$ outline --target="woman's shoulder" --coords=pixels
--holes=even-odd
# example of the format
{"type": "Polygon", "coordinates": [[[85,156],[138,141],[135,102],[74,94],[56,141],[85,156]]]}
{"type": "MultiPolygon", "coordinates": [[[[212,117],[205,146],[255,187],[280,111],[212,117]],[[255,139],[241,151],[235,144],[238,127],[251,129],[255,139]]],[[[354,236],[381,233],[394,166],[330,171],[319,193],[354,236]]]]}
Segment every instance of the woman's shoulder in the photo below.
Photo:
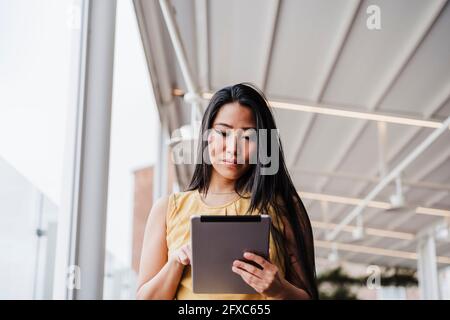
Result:
{"type": "Polygon", "coordinates": [[[172,211],[172,209],[179,208],[181,204],[182,205],[195,200],[196,196],[197,190],[187,190],[183,191],[179,191],[170,193],[167,197],[168,204],[167,202],[168,211],[172,211]]]}
{"type": "Polygon", "coordinates": [[[185,191],[179,191],[170,193],[167,197],[166,211],[166,221],[167,223],[175,217],[180,215],[185,216],[192,208],[196,206],[196,198],[195,196],[196,190],[187,190],[185,191]]]}
{"type": "Polygon", "coordinates": [[[169,198],[176,200],[181,200],[193,197],[197,191],[198,190],[187,190],[183,191],[180,191],[174,192],[169,195],[169,198]]]}

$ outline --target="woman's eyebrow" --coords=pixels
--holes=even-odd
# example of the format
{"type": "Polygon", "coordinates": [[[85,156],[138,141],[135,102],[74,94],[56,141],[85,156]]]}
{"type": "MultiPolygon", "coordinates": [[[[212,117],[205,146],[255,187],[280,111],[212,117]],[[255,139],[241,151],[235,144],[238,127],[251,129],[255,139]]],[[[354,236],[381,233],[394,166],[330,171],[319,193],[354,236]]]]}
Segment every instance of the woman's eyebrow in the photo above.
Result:
{"type": "Polygon", "coordinates": [[[213,125],[215,126],[219,125],[224,126],[230,128],[234,128],[230,125],[225,123],[217,123],[213,125]]]}
{"type": "MultiPolygon", "coordinates": [[[[215,126],[219,125],[224,126],[228,128],[232,128],[234,127],[230,125],[225,123],[217,123],[213,126],[215,126]]],[[[246,130],[253,129],[257,129],[254,127],[243,127],[238,129],[243,129],[244,131],[246,130]]]]}

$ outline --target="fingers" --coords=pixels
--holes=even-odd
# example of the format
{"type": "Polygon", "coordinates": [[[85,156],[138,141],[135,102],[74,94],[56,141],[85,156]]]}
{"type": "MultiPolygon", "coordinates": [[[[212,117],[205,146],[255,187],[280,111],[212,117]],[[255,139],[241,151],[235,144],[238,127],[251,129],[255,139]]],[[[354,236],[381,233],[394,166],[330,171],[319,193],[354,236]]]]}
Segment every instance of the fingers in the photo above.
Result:
{"type": "Polygon", "coordinates": [[[262,257],[255,254],[249,252],[245,252],[244,255],[245,258],[249,260],[253,261],[260,265],[263,269],[268,268],[269,268],[273,265],[270,263],[262,257]]]}
{"type": "Polygon", "coordinates": [[[187,244],[186,247],[186,252],[189,258],[190,262],[192,261],[192,252],[190,244],[187,244]]]}
{"type": "Polygon", "coordinates": [[[246,271],[234,266],[232,268],[233,272],[234,272],[240,275],[243,280],[249,285],[254,288],[257,292],[262,292],[262,290],[261,279],[251,274],[246,271]]]}
{"type": "Polygon", "coordinates": [[[183,251],[185,250],[180,250],[179,254],[178,255],[179,262],[184,265],[188,265],[190,264],[190,260],[188,255],[183,251]]]}
{"type": "Polygon", "coordinates": [[[191,264],[192,258],[192,254],[191,249],[189,244],[186,244],[179,248],[178,251],[177,255],[178,259],[179,262],[184,265],[188,265],[191,264]]]}
{"type": "Polygon", "coordinates": [[[256,263],[264,269],[260,269],[249,263],[246,263],[242,261],[235,260],[233,264],[232,271],[240,275],[243,280],[249,285],[255,289],[259,293],[264,294],[273,283],[274,283],[278,270],[277,266],[268,261],[262,257],[252,253],[247,252],[243,254],[245,258],[256,263]]]}
{"type": "Polygon", "coordinates": [[[189,260],[189,264],[188,262],[189,265],[192,260],[192,253],[190,247],[190,245],[186,245],[182,247],[181,250],[187,258],[189,260]]]}
{"type": "Polygon", "coordinates": [[[259,278],[263,278],[263,274],[264,275],[262,270],[250,264],[244,262],[242,261],[236,260],[233,262],[233,266],[236,267],[243,269],[259,278]]]}

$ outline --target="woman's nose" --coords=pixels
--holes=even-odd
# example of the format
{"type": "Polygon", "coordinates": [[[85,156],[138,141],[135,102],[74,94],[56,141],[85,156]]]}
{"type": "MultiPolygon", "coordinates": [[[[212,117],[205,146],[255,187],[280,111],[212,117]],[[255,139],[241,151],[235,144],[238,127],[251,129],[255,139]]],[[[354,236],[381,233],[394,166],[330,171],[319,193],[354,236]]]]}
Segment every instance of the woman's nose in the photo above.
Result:
{"type": "Polygon", "coordinates": [[[233,133],[228,136],[226,140],[226,152],[231,154],[232,155],[236,155],[237,153],[238,145],[237,140],[237,136],[233,133]]]}

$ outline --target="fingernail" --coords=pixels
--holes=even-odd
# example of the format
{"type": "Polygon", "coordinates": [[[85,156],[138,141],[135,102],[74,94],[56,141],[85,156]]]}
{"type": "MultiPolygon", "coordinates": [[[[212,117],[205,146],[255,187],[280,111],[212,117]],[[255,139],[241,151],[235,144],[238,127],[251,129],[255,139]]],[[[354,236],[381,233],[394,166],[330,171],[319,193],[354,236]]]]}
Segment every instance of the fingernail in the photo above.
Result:
{"type": "Polygon", "coordinates": [[[244,255],[246,257],[250,257],[251,255],[251,253],[247,252],[245,252],[244,255]]]}

